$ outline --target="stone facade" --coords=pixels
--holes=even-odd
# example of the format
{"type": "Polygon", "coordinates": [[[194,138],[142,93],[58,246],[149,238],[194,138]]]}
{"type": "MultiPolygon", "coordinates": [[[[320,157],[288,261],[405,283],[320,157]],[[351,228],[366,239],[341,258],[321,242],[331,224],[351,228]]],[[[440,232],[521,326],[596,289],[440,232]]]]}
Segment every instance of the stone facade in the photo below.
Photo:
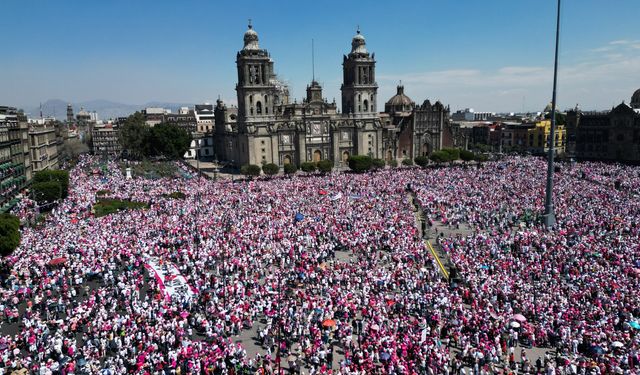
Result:
{"type": "MultiPolygon", "coordinates": [[[[274,73],[274,63],[268,51],[260,48],[257,34],[250,25],[244,36],[244,48],[238,52],[236,59],[238,82],[236,87],[238,103],[238,108],[228,107],[219,99],[214,109],[215,117],[215,151],[218,159],[236,165],[274,163],[282,166],[289,163],[299,164],[307,161],[332,160],[335,165],[345,165],[349,155],[368,155],[374,158],[388,159],[410,157],[442,147],[441,132],[448,122],[449,109],[438,102],[432,105],[427,101],[421,106],[417,107],[410,101],[399,106],[390,105],[383,113],[378,113],[375,53],[368,53],[364,36],[358,31],[352,40],[350,53],[343,56],[343,82],[341,86],[342,113],[338,112],[336,101],[330,102],[323,98],[321,85],[314,80],[307,86],[306,96],[301,103],[289,101],[288,88],[280,82],[274,73]]],[[[399,102],[408,100],[405,95],[399,102]]]]}
{"type": "Polygon", "coordinates": [[[577,107],[567,113],[567,152],[569,156],[584,160],[604,160],[636,163],[640,163],[640,89],[632,95],[631,106],[623,102],[609,111],[582,111],[577,107]]]}

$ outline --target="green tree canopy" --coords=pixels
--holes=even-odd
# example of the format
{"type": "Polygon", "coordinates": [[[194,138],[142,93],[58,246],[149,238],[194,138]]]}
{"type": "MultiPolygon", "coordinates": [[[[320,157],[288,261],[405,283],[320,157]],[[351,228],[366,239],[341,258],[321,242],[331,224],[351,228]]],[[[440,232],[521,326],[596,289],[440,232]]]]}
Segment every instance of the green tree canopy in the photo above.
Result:
{"type": "Polygon", "coordinates": [[[392,159],[388,161],[388,165],[393,168],[397,167],[398,165],[398,163],[396,159],[392,159]]]}
{"type": "Polygon", "coordinates": [[[317,165],[316,167],[316,163],[312,162],[303,162],[300,167],[301,170],[307,173],[311,173],[316,171],[317,165]]]}
{"type": "Polygon", "coordinates": [[[32,195],[34,200],[36,200],[39,204],[43,204],[53,202],[61,198],[62,196],[62,187],[58,181],[47,181],[41,182],[33,183],[31,187],[32,195]]]}
{"type": "Polygon", "coordinates": [[[427,166],[429,162],[429,158],[425,156],[417,156],[414,160],[416,165],[417,165],[421,167],[425,167],[427,166]]]}
{"type": "Polygon", "coordinates": [[[68,171],[60,170],[44,170],[35,173],[32,180],[34,184],[48,182],[54,182],[58,184],[56,188],[58,196],[54,200],[60,198],[66,198],[68,194],[69,182],[69,175],[68,171]]]}
{"type": "Polygon", "coordinates": [[[372,168],[377,170],[380,169],[384,169],[385,165],[385,161],[383,159],[375,158],[372,161],[372,168]]]}
{"type": "Polygon", "coordinates": [[[449,155],[449,160],[447,161],[452,161],[460,159],[460,149],[452,148],[443,148],[441,151],[444,153],[449,155]]]}
{"type": "Polygon", "coordinates": [[[148,156],[161,156],[172,160],[181,159],[189,148],[192,140],[191,134],[185,129],[176,124],[163,123],[156,125],[149,130],[146,148],[149,152],[148,156]]]}
{"type": "Polygon", "coordinates": [[[429,157],[430,159],[436,163],[441,163],[445,162],[450,161],[452,160],[450,154],[443,151],[437,151],[432,153],[429,157]]]}
{"type": "Polygon", "coordinates": [[[262,166],[262,170],[266,175],[271,176],[278,174],[279,170],[279,166],[273,163],[267,163],[262,166]]]}
{"type": "Polygon", "coordinates": [[[288,175],[294,174],[298,169],[296,165],[292,163],[289,163],[284,165],[284,173],[288,175]]]}
{"type": "Polygon", "coordinates": [[[0,214],[0,256],[8,256],[19,246],[20,242],[20,234],[19,230],[20,224],[19,219],[15,216],[7,214],[0,214]]]}
{"type": "Polygon", "coordinates": [[[488,156],[485,154],[476,154],[474,158],[477,162],[481,163],[486,161],[488,160],[488,156]]]}
{"type": "Polygon", "coordinates": [[[407,166],[411,166],[413,165],[413,161],[409,158],[406,158],[402,160],[402,165],[407,166]]]}
{"type": "Polygon", "coordinates": [[[122,147],[128,154],[129,158],[139,160],[146,156],[149,152],[148,145],[149,139],[150,127],[146,125],[144,115],[140,112],[136,112],[129,116],[125,122],[120,128],[119,133],[119,140],[122,147]]]}
{"type": "Polygon", "coordinates": [[[466,162],[473,160],[475,155],[474,154],[473,152],[466,150],[460,150],[460,159],[466,162]]]}
{"type": "Polygon", "coordinates": [[[317,163],[317,167],[320,172],[323,173],[330,173],[333,168],[333,161],[325,159],[326,160],[321,160],[317,163]]]}
{"type": "Polygon", "coordinates": [[[256,177],[260,175],[261,170],[260,166],[252,164],[248,164],[241,167],[241,174],[242,174],[247,177],[256,177]]]}
{"type": "Polygon", "coordinates": [[[371,157],[367,155],[354,155],[349,157],[348,162],[349,168],[353,171],[359,173],[365,172],[371,169],[373,161],[371,157]]]}

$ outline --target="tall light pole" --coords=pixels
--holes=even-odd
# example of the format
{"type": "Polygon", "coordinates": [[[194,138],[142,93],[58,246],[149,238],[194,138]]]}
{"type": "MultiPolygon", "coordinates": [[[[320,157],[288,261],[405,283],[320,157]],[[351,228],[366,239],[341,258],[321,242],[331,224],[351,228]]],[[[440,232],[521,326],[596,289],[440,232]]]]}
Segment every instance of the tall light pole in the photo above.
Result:
{"type": "Polygon", "coordinates": [[[557,80],[558,58],[560,23],[560,12],[561,0],[557,0],[557,13],[556,32],[555,47],[554,70],[552,104],[552,111],[550,133],[548,144],[548,159],[546,189],[545,206],[544,223],[547,228],[553,227],[556,223],[553,200],[553,181],[554,167],[555,141],[556,109],[556,96],[557,80]]]}

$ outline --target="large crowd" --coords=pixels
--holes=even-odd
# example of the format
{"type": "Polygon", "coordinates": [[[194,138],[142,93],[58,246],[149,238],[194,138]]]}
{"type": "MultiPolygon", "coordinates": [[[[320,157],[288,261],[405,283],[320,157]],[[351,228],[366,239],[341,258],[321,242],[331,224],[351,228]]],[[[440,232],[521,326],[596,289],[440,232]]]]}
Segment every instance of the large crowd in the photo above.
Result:
{"type": "MultiPolygon", "coordinates": [[[[389,169],[367,174],[340,173],[234,182],[214,182],[183,171],[172,178],[126,178],[119,164],[83,157],[71,171],[70,194],[39,225],[23,227],[21,246],[10,256],[0,261],[0,374],[20,370],[35,374],[272,374],[279,372],[317,374],[490,374],[494,373],[595,374],[633,374],[639,372],[640,258],[638,247],[639,202],[633,193],[640,184],[637,168],[588,163],[565,167],[555,175],[557,226],[549,231],[540,224],[544,195],[544,161],[533,158],[513,158],[487,163],[481,168],[389,169]],[[442,246],[460,272],[460,281],[453,284],[444,279],[423,242],[409,189],[431,224],[471,227],[470,236],[441,236],[434,245],[442,246]],[[102,217],[94,216],[94,204],[104,198],[147,202],[147,209],[127,210],[102,217]],[[175,279],[153,276],[153,271],[177,269],[190,288],[167,288],[175,279]],[[259,351],[237,340],[249,333],[259,351]],[[184,192],[184,199],[170,195],[175,192],[184,192]],[[533,352],[545,353],[536,362],[533,352]]],[[[26,222],[33,222],[34,204],[25,199],[14,211],[26,222]]]]}

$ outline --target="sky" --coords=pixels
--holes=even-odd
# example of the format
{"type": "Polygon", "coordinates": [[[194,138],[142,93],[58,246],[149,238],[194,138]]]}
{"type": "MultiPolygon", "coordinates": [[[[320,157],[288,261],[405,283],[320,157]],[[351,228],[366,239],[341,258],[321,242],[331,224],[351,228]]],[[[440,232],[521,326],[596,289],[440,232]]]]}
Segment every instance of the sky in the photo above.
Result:
{"type": "MultiPolygon", "coordinates": [[[[477,111],[512,112],[542,110],[551,99],[552,89],[556,0],[344,1],[187,1],[135,0],[90,1],[3,0],[0,21],[3,42],[0,63],[0,104],[31,108],[44,101],[55,98],[73,102],[101,99],[130,104],[158,101],[181,103],[214,102],[219,95],[228,104],[236,104],[236,53],[242,46],[249,17],[260,38],[260,46],[270,52],[277,74],[289,84],[292,97],[301,100],[312,77],[311,40],[315,43],[315,77],[324,87],[323,96],[339,103],[342,74],[342,55],[349,53],[351,40],[358,25],[365,36],[369,52],[375,52],[379,108],[395,93],[397,85],[401,80],[406,92],[416,103],[438,100],[451,106],[451,111],[470,107],[477,111]]],[[[562,4],[558,86],[558,105],[562,110],[579,104],[582,109],[606,109],[629,99],[640,86],[640,34],[637,27],[640,4],[637,0],[564,0],[562,4]]]]}

